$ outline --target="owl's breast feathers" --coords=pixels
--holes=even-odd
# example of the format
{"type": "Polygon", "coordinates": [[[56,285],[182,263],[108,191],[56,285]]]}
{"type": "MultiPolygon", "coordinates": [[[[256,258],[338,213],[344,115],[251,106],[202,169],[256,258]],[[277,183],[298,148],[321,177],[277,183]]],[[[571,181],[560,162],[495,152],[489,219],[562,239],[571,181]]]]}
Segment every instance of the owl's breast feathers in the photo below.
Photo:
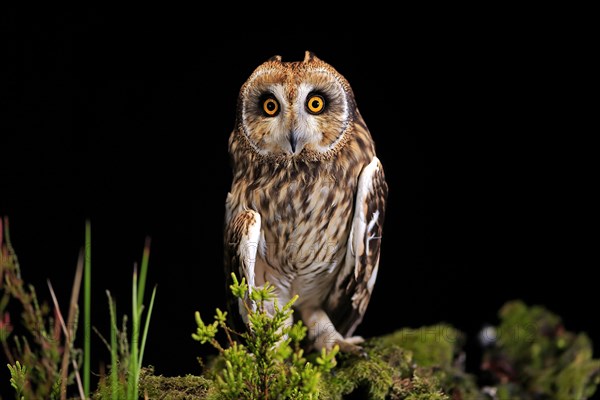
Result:
{"type": "MultiPolygon", "coordinates": [[[[240,221],[235,219],[241,215],[251,218],[245,211],[256,212],[260,217],[260,236],[255,236],[256,261],[253,265],[257,283],[277,281],[281,289],[299,293],[301,302],[303,297],[324,303],[329,294],[329,308],[335,309],[343,320],[351,317],[352,321],[341,331],[350,332],[356,326],[357,316],[364,313],[377,271],[380,231],[387,188],[382,174],[370,169],[368,178],[361,178],[363,171],[375,161],[379,172],[380,165],[375,156],[374,145],[366,127],[359,116],[347,140],[332,157],[314,161],[292,157],[275,159],[268,159],[249,148],[242,133],[234,131],[230,140],[234,177],[232,188],[227,200],[226,235],[227,246],[232,246],[238,237],[245,236],[239,230],[240,221]],[[372,189],[374,179],[377,186],[375,195],[372,189]],[[380,216],[380,220],[373,221],[373,215],[380,216]],[[362,225],[355,221],[364,221],[362,225]]],[[[231,265],[232,257],[226,257],[226,269],[237,274],[245,272],[241,265],[231,265]]]]}

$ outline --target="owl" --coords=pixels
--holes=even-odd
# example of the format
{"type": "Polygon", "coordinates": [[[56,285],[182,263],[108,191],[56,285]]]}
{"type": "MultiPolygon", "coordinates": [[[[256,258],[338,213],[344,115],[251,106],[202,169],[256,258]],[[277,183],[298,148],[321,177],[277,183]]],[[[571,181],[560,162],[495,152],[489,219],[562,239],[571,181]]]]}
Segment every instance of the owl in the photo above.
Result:
{"type": "MultiPolygon", "coordinates": [[[[269,284],[274,286],[278,304],[284,304],[298,294],[292,318],[301,318],[308,329],[308,340],[311,349],[330,349],[336,345],[344,352],[360,353],[362,338],[353,334],[365,315],[377,276],[388,186],[369,131],[358,109],[350,84],[336,69],[307,50],[302,61],[284,62],[280,56],[273,57],[257,67],[240,89],[235,126],[230,136],[228,146],[233,175],[231,190],[227,193],[224,232],[225,264],[226,277],[230,278],[231,272],[246,279],[250,290],[269,284]]],[[[247,323],[246,309],[239,299],[232,299],[233,310],[247,323]]]]}

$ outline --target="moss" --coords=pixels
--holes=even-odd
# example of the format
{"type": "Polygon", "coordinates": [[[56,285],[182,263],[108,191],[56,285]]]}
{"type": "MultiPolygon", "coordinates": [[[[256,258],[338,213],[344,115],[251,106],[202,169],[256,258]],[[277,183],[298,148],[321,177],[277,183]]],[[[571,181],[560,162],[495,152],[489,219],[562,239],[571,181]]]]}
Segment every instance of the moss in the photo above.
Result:
{"type": "MultiPolygon", "coordinates": [[[[140,398],[144,398],[160,400],[202,400],[214,398],[214,393],[212,381],[202,376],[187,375],[183,376],[167,377],[160,375],[155,375],[152,367],[141,369],[140,373],[139,388],[140,398]]],[[[101,379],[99,386],[91,398],[99,400],[113,398],[110,385],[105,379],[101,379]]],[[[117,398],[126,400],[127,396],[126,390],[128,385],[120,385],[117,398]]]]}
{"type": "Polygon", "coordinates": [[[140,388],[139,393],[146,394],[148,399],[179,400],[198,400],[207,399],[211,388],[211,381],[201,376],[188,375],[176,377],[166,377],[159,375],[154,375],[152,368],[148,368],[141,371],[140,380],[140,388]]]}
{"type": "Polygon", "coordinates": [[[397,346],[410,354],[415,370],[414,375],[416,381],[422,381],[425,376],[431,381],[435,380],[440,388],[454,399],[475,399],[482,398],[477,387],[475,376],[465,372],[463,363],[464,357],[463,346],[467,337],[463,333],[447,324],[438,324],[415,329],[405,328],[379,338],[380,346],[397,346]]]}
{"type": "Polygon", "coordinates": [[[343,395],[359,390],[364,391],[369,399],[384,399],[391,391],[395,383],[402,380],[403,374],[408,377],[410,359],[406,358],[401,349],[394,347],[383,348],[369,342],[365,347],[369,358],[340,356],[338,366],[333,374],[324,377],[324,398],[331,399],[341,399],[343,395]]]}
{"type": "Polygon", "coordinates": [[[364,344],[369,358],[341,356],[339,364],[334,373],[324,379],[323,385],[325,389],[322,395],[324,399],[341,399],[349,395],[360,394],[361,398],[374,399],[434,400],[451,399],[466,399],[473,400],[485,398],[478,390],[474,376],[466,373],[461,363],[464,334],[448,325],[441,324],[415,329],[402,329],[388,335],[370,339],[364,344]]]}
{"type": "Polygon", "coordinates": [[[437,366],[446,369],[451,367],[454,360],[458,354],[464,342],[464,334],[450,326],[445,324],[437,324],[439,325],[428,326],[417,329],[404,328],[390,334],[381,337],[380,339],[382,346],[391,345],[396,345],[410,351],[415,362],[423,367],[437,366]]]}

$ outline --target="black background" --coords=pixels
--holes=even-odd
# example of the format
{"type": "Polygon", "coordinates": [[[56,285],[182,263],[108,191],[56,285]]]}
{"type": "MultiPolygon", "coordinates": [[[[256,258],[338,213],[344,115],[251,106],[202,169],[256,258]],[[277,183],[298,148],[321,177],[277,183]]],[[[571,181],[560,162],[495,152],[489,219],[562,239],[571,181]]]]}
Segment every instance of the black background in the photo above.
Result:
{"type": "MultiPolygon", "coordinates": [[[[209,318],[217,307],[224,307],[221,234],[225,197],[231,180],[226,141],[233,127],[238,89],[255,67],[277,53],[287,60],[300,60],[307,49],[337,68],[351,83],[360,109],[372,133],[390,185],[390,193],[378,281],[366,316],[357,333],[369,337],[400,328],[447,322],[467,333],[468,367],[474,372],[479,364],[476,332],[486,323],[497,323],[496,312],[505,301],[518,298],[545,306],[562,316],[568,330],[585,331],[597,342],[600,338],[597,316],[597,283],[590,270],[597,262],[586,228],[596,230],[589,212],[591,190],[596,183],[590,177],[585,143],[576,138],[571,108],[577,97],[570,91],[581,77],[576,52],[559,24],[546,26],[516,19],[419,19],[418,24],[406,15],[386,31],[332,29],[327,33],[314,24],[288,23],[239,24],[219,20],[210,28],[211,15],[173,9],[142,11],[52,9],[24,13],[6,9],[0,16],[3,40],[0,137],[0,213],[10,218],[12,240],[19,256],[25,279],[37,285],[40,297],[50,299],[44,282],[50,278],[62,303],[67,303],[78,252],[83,243],[85,219],[92,223],[93,324],[107,334],[108,312],[104,290],[108,289],[117,297],[119,313],[128,312],[132,264],[140,261],[145,236],[153,238],[148,283],[158,287],[144,362],[155,366],[157,374],[172,375],[201,372],[196,358],[213,352],[192,340],[194,310],[209,318]]],[[[93,368],[110,356],[95,337],[93,368]]],[[[8,371],[3,371],[1,381],[8,382],[8,371]]]]}

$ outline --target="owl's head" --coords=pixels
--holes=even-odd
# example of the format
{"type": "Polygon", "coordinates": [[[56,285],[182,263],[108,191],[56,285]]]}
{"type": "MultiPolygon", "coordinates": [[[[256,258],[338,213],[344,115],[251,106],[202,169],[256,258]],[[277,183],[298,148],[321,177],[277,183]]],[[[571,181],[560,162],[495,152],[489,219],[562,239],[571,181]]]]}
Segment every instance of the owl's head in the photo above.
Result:
{"type": "Polygon", "coordinates": [[[262,155],[290,158],[299,156],[331,154],[334,150],[343,144],[346,135],[350,130],[357,112],[352,91],[347,80],[330,65],[307,51],[302,62],[283,62],[280,56],[275,56],[258,67],[241,88],[238,103],[237,125],[241,135],[246,137],[252,149],[262,155]]]}

